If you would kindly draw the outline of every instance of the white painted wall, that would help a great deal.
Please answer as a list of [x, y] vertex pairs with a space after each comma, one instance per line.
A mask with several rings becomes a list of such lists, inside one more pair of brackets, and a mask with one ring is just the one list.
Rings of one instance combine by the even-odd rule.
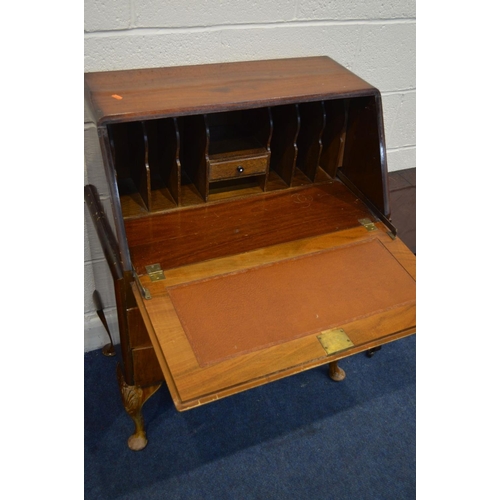
[[[377, 87], [382, 92], [389, 171], [416, 167], [416, 0], [273, 0], [85, 0], [85, 72], [292, 57], [327, 55]], [[95, 287], [100, 291], [114, 339], [118, 342], [118, 331], [111, 278], [91, 221], [85, 209], [85, 351], [99, 348], [107, 342], [107, 337], [94, 311], [92, 294]], [[85, 140], [85, 181], [97, 185], [107, 212], [111, 215], [108, 192], [106, 188], [95, 128], [85, 112], [84, 134]]]

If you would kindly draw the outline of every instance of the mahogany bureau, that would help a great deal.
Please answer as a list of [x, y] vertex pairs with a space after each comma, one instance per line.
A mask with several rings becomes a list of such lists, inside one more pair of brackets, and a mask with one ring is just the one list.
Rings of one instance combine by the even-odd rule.
[[378, 90], [326, 56], [304, 58], [106, 72], [85, 74], [86, 97], [97, 127], [113, 211], [113, 221], [106, 218], [95, 186], [85, 185], [85, 199], [113, 277], [120, 332], [121, 361], [118, 365], [118, 378], [124, 406], [135, 422], [135, 431], [128, 442], [131, 449], [142, 449], [147, 443], [141, 407], [165, 380], [177, 410], [183, 411], [327, 363], [333, 379], [339, 381], [346, 375], [338, 365], [340, 359], [416, 333], [416, 258], [402, 242], [391, 222], [381, 97]]

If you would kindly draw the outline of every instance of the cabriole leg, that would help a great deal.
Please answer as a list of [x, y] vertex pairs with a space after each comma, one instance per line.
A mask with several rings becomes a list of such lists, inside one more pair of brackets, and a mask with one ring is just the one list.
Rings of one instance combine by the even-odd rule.
[[338, 362], [334, 361], [329, 364], [329, 375], [331, 379], [337, 382], [339, 382], [345, 379], [346, 375], [344, 370], [338, 366]]
[[147, 444], [147, 440], [144, 426], [144, 422], [142, 412], [142, 406], [159, 388], [161, 384], [150, 386], [143, 388], [140, 386], [130, 386], [125, 381], [119, 364], [117, 367], [117, 375], [119, 383], [122, 400], [125, 409], [135, 423], [135, 432], [128, 439], [128, 445], [131, 450], [138, 451], [142, 450]]

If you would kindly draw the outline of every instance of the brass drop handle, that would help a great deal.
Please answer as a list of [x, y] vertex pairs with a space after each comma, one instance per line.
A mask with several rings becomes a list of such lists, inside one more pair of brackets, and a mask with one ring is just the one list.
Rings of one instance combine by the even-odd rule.
[[237, 170], [238, 174], [239, 172], [240, 174], [244, 172], [244, 167], [240, 166], [238, 166], [236, 170]]

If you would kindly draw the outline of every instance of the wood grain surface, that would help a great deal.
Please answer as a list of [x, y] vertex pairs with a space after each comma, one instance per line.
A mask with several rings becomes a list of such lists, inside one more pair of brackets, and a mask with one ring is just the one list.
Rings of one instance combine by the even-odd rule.
[[157, 215], [144, 219], [133, 219], [124, 221], [132, 260], [138, 273], [143, 275], [146, 265], [160, 263], [164, 270], [201, 261], [239, 253], [285, 242], [340, 230], [359, 225], [358, 219], [372, 216], [365, 206], [339, 181], [321, 185], [306, 186], [301, 189], [262, 194], [257, 196]]
[[244, 108], [254, 108], [300, 101], [314, 101], [336, 97], [360, 95], [374, 95], [378, 91], [359, 77], [326, 56], [215, 64], [91, 73], [85, 74], [85, 88], [98, 124], [188, 114]]
[[169, 273], [166, 281], [152, 283], [147, 276], [141, 277], [141, 283], [149, 289], [152, 295], [152, 300], [143, 300], [136, 287], [134, 292], [143, 316], [161, 367], [177, 408], [181, 410], [188, 409], [319, 365], [328, 363], [416, 332], [416, 315], [415, 303], [411, 302], [392, 309], [349, 322], [342, 326], [354, 344], [353, 348], [328, 356], [316, 337], [316, 333], [253, 352], [243, 354], [207, 367], [200, 367], [192, 348], [168, 296], [167, 286], [183, 283], [261, 264], [279, 261], [285, 257], [304, 255], [312, 250], [331, 248], [348, 243], [359, 242], [376, 237], [410, 275], [415, 278], [415, 257], [398, 238], [394, 240], [389, 237], [381, 223], [377, 223], [378, 231], [369, 233], [362, 227], [266, 248], [240, 255], [180, 268]]

